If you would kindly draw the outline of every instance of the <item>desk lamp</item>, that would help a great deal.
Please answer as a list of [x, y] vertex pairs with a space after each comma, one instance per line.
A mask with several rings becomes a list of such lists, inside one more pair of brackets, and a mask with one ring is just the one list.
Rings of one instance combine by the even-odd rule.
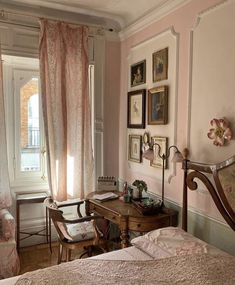
[[175, 149], [175, 152], [171, 162], [175, 163], [182, 162], [183, 160], [183, 156], [179, 150], [175, 145], [173, 145], [167, 148], [166, 153], [161, 154], [161, 146], [157, 143], [152, 143], [146, 151], [145, 150], [142, 157], [148, 160], [153, 161], [154, 157], [154, 151], [153, 147], [156, 145], [158, 148], [158, 155], [162, 160], [162, 201], [162, 206], [164, 206], [164, 186], [165, 168], [165, 164], [167, 159], [169, 158], [171, 149]]

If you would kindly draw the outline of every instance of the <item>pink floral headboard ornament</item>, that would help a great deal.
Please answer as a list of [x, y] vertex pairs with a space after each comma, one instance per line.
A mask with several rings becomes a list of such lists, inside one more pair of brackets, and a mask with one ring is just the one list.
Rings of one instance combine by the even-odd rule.
[[229, 142], [232, 138], [232, 132], [230, 128], [229, 127], [229, 122], [226, 118], [216, 119], [215, 118], [211, 120], [210, 123], [212, 127], [207, 134], [208, 138], [213, 140], [213, 144], [217, 146], [222, 146], [227, 142]]

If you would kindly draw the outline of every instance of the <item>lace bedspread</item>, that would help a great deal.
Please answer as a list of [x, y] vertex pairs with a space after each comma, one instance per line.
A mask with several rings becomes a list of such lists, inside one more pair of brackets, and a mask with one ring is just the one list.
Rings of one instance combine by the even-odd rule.
[[21, 276], [15, 285], [60, 285], [99, 284], [113, 284], [117, 285], [124, 284], [152, 284], [202, 285], [219, 285], [223, 284], [230, 285], [235, 285], [235, 258], [231, 256], [214, 255], [204, 254], [191, 255], [165, 258], [165, 259], [145, 261], [126, 261], [84, 260], [78, 260], [44, 269], [27, 273]]

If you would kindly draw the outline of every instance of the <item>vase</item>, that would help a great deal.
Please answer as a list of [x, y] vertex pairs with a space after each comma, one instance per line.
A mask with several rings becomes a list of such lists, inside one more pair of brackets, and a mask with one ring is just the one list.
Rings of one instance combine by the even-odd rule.
[[133, 186], [132, 188], [133, 190], [132, 194], [132, 198], [135, 200], [140, 200], [142, 197], [142, 191], [137, 188], [138, 187]]

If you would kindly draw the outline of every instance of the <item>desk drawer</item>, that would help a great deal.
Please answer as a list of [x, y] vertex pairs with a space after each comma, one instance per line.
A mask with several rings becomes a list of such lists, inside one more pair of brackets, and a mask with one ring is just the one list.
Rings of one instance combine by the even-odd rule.
[[170, 221], [169, 217], [163, 217], [160, 219], [158, 219], [155, 221], [148, 222], [147, 220], [142, 222], [140, 221], [132, 221], [130, 218], [129, 223], [129, 229], [134, 231], [145, 232], [146, 232], [163, 227], [171, 226], [170, 225]]
[[111, 212], [101, 207], [91, 204], [90, 207], [90, 211], [100, 215], [104, 217], [106, 219], [116, 224], [119, 224], [120, 220], [120, 217], [114, 213]]

